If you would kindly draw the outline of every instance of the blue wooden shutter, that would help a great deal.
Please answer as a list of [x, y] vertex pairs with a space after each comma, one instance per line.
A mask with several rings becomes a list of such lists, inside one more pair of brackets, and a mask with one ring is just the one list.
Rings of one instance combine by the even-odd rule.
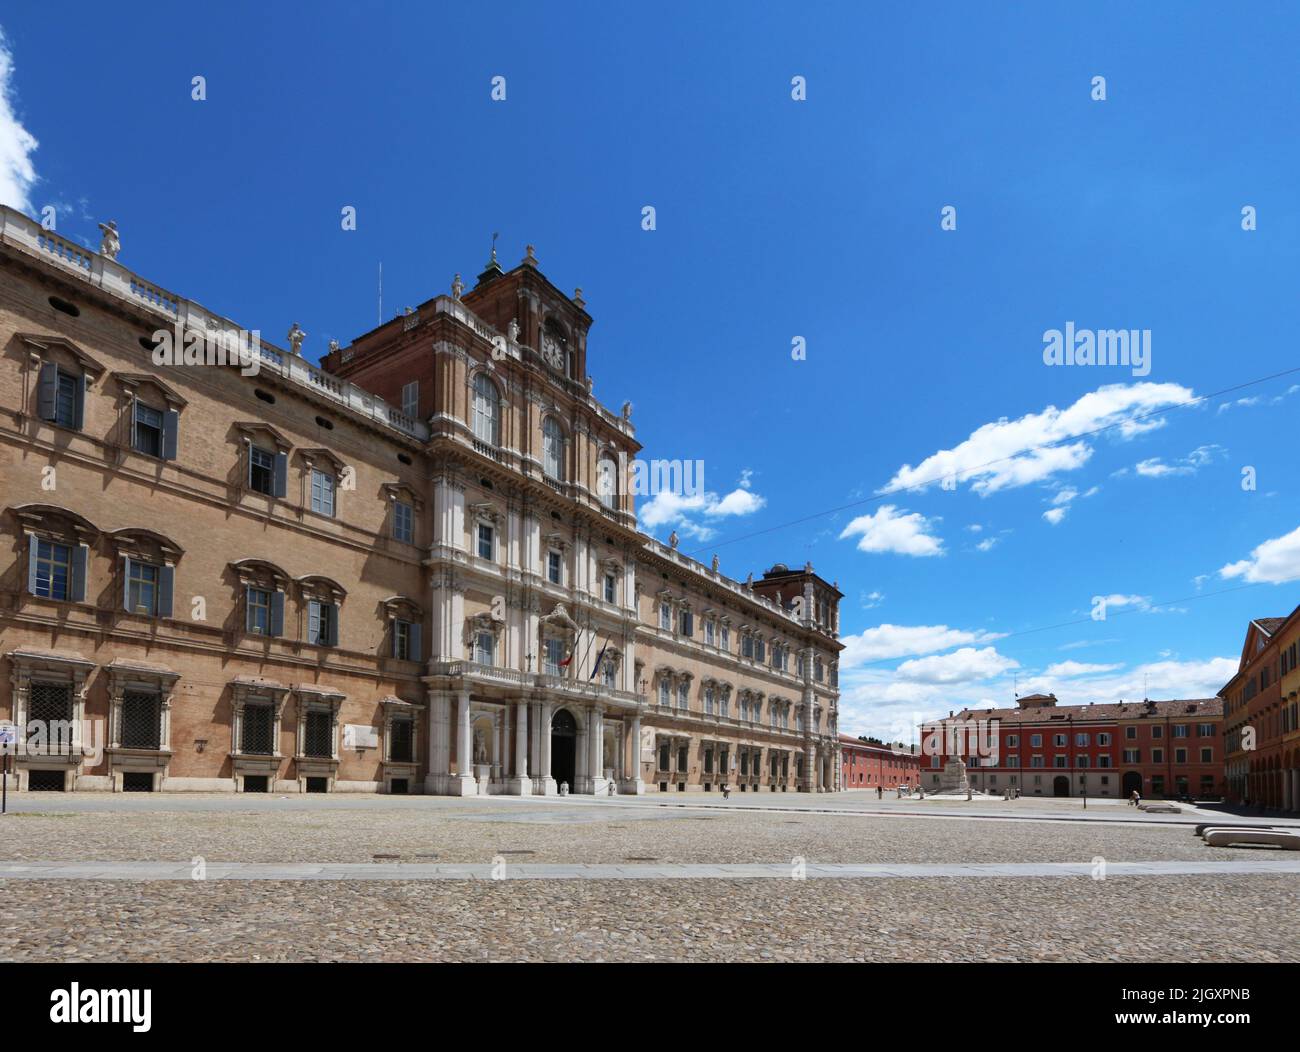
[[86, 582], [88, 559], [88, 546], [83, 544], [72, 548], [72, 575], [70, 600], [74, 602], [84, 602], [86, 595]]
[[275, 497], [284, 498], [287, 492], [287, 454], [277, 452], [275, 456], [273, 493]]
[[318, 643], [320, 622], [321, 603], [316, 600], [309, 600], [309, 607], [308, 630], [308, 642], [314, 645]]
[[159, 584], [158, 589], [157, 616], [168, 618], [173, 617], [174, 566], [161, 566], [159, 570], [158, 580]]
[[129, 613], [133, 613], [130, 603], [130, 584], [131, 560], [128, 556], [124, 556], [122, 560], [123, 572], [123, 605], [125, 610]]
[[74, 427], [79, 430], [83, 428], [84, 422], [84, 408], [87, 377], [83, 374], [74, 380], [75, 394]]
[[419, 622], [413, 622], [410, 626], [410, 646], [409, 659], [419, 663], [422, 659], [422, 624]]
[[270, 635], [278, 637], [283, 635], [284, 629], [284, 602], [285, 596], [284, 592], [277, 590], [271, 593], [270, 628]]
[[58, 372], [56, 364], [52, 362], [43, 362], [40, 368], [38, 387], [38, 416], [42, 419], [48, 421], [54, 421], [56, 417], [56, 410], [58, 379]]
[[162, 457], [167, 460], [175, 460], [177, 456], [178, 426], [179, 414], [176, 410], [169, 410], [164, 413], [163, 424]]
[[37, 567], [39, 540], [32, 535], [29, 539], [29, 549], [28, 582], [27, 589], [29, 594], [35, 595], [37, 584]]

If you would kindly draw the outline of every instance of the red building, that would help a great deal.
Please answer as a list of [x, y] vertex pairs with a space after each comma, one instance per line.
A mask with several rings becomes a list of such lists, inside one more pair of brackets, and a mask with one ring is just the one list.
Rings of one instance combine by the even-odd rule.
[[875, 739], [862, 739], [840, 734], [842, 762], [841, 789], [875, 789], [879, 787], [890, 789], [902, 784], [917, 785], [919, 775], [919, 756], [914, 747], [892, 746]]
[[1058, 706], [1055, 695], [1036, 694], [1017, 699], [1017, 708], [966, 710], [922, 726], [921, 783], [928, 789], [940, 785], [942, 769], [952, 755], [966, 761], [971, 787], [979, 791], [998, 793], [1011, 787], [1024, 795], [1126, 797], [1135, 789], [1142, 797], [1217, 796], [1224, 794], [1223, 707], [1220, 698]]

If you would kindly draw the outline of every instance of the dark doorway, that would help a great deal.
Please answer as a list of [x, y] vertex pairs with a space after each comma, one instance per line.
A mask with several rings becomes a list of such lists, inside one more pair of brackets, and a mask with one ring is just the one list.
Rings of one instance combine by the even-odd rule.
[[570, 792], [575, 791], [576, 765], [577, 725], [574, 716], [566, 709], [561, 709], [553, 715], [551, 733], [551, 772], [557, 787], [567, 782]]
[[1055, 776], [1053, 784], [1054, 797], [1068, 797], [1070, 794], [1069, 779], [1065, 776]]
[[1142, 775], [1138, 772], [1131, 771], [1124, 774], [1122, 780], [1122, 795], [1128, 799], [1135, 790], [1141, 795], [1142, 785]]

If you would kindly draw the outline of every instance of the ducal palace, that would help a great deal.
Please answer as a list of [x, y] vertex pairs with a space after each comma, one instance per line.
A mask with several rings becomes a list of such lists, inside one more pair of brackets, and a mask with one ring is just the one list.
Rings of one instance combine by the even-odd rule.
[[[816, 792], [838, 789], [838, 589], [812, 570], [779, 564], [738, 581], [638, 531], [628, 467], [639, 460], [629, 404], [613, 413], [594, 398], [587, 368], [590, 315], [542, 274], [532, 249], [509, 271], [493, 256], [471, 289], [461, 283], [328, 353], [318, 369], [300, 354], [304, 333], [295, 322], [284, 349], [256, 338], [249, 361], [182, 357], [180, 346], [235, 347], [250, 335], [237, 324], [123, 267], [113, 224], [94, 253], [8, 208], [0, 210], [0, 700], [13, 789], [32, 790], [582, 794], [713, 791]], [[174, 357], [160, 356], [162, 333], [175, 333]]]

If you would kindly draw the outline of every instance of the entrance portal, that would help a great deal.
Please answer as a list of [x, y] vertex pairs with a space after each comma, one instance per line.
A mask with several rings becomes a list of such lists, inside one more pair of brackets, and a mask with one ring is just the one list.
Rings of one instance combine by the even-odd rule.
[[1053, 784], [1054, 797], [1068, 797], [1070, 794], [1069, 779], [1065, 776], [1055, 776]]
[[574, 716], [566, 709], [560, 709], [553, 715], [551, 731], [551, 772], [557, 787], [562, 783], [567, 782], [570, 792], [574, 792], [576, 781], [576, 763], [577, 725]]
[[1139, 772], [1131, 771], [1124, 774], [1122, 781], [1122, 793], [1125, 798], [1129, 798], [1135, 790], [1141, 795], [1142, 785], [1142, 777]]

